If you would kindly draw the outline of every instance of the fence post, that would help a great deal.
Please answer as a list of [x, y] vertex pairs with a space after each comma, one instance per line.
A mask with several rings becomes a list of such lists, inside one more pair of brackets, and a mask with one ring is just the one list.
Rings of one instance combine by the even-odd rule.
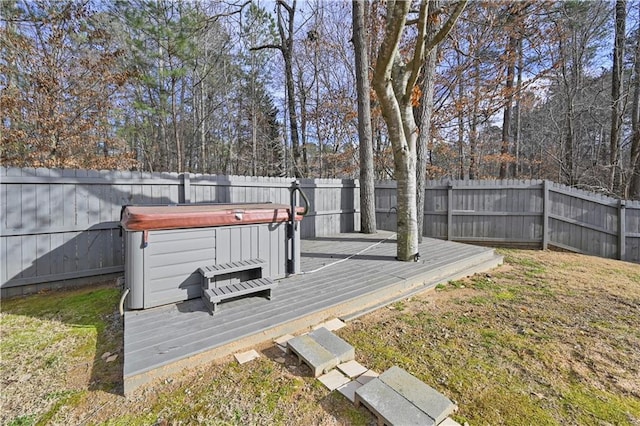
[[183, 204], [184, 203], [190, 203], [190, 173], [181, 173], [179, 177], [179, 189], [178, 191], [179, 203]]
[[447, 211], [447, 241], [451, 241], [453, 237], [453, 185], [450, 181], [448, 184], [448, 195], [447, 204], [448, 202]]
[[543, 226], [542, 245], [542, 249], [545, 250], [548, 248], [549, 232], [549, 212], [550, 208], [549, 191], [549, 182], [545, 179], [543, 182], [543, 221], [542, 228]]
[[619, 209], [618, 213], [619, 220], [618, 233], [619, 231], [618, 246], [619, 260], [625, 260], [626, 256], [626, 204], [625, 200], [620, 199], [619, 202]]

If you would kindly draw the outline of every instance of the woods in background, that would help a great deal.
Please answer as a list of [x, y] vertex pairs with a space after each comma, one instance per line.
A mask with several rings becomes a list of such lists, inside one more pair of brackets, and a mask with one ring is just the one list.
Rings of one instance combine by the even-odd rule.
[[[277, 0], [268, 2], [148, 0], [120, 1], [4, 0], [0, 22], [0, 65], [1, 161], [3, 166], [118, 169], [274, 176], [358, 178], [360, 171], [356, 72], [352, 33], [351, 2]], [[434, 61], [434, 76], [420, 75], [412, 89], [412, 103], [424, 154], [417, 170], [428, 178], [541, 178], [623, 197], [640, 199], [640, 4], [623, 1], [516, 2], [469, 2], [448, 35], [425, 61]], [[375, 179], [397, 178], [391, 141], [375, 91], [370, 90], [373, 161]], [[364, 2], [364, 34], [369, 53], [369, 80], [372, 76], [386, 24], [387, 3]], [[440, 26], [459, 2], [442, 0], [430, 3], [430, 23]], [[418, 32], [411, 21], [398, 49], [401, 56], [413, 51]], [[424, 89], [434, 94], [428, 125], [421, 122]]]

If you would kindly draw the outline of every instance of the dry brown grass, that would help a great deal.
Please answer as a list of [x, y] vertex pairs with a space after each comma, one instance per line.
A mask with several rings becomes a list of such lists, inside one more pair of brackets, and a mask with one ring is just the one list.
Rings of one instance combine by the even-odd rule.
[[[456, 401], [460, 407], [455, 419], [475, 425], [586, 424], [640, 425], [640, 265], [565, 253], [505, 250], [506, 264], [494, 271], [440, 286], [437, 290], [400, 302], [353, 321], [337, 333], [355, 346], [358, 361], [381, 372], [393, 365], [401, 366]], [[0, 371], [2, 382], [2, 423], [7, 424], [313, 424], [324, 425], [373, 424], [373, 417], [364, 409], [357, 409], [336, 392], [328, 392], [289, 356], [282, 364], [277, 351], [269, 345], [259, 348], [264, 357], [240, 367], [230, 358], [185, 372], [178, 377], [149, 384], [129, 398], [121, 396], [121, 356], [111, 364], [100, 358], [104, 352], [121, 353], [121, 326], [115, 311], [118, 290], [109, 286], [98, 289], [46, 294], [3, 303], [1, 316], [2, 334]]]

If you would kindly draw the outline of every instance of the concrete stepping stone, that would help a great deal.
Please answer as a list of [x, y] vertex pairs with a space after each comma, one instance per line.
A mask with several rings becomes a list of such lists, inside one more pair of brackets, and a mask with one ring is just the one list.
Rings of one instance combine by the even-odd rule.
[[366, 384], [367, 383], [373, 379], [378, 377], [379, 375], [378, 373], [370, 369], [365, 372], [356, 378], [356, 381], [362, 384]]
[[333, 354], [334, 354], [340, 363], [350, 361], [355, 359], [355, 349], [345, 341], [330, 331], [323, 327], [321, 327], [309, 333], [308, 335]]
[[412, 425], [419, 426], [435, 426], [436, 424], [433, 418], [429, 416], [414, 405], [393, 389], [384, 383], [379, 378], [375, 378], [355, 391], [355, 396], [354, 400], [356, 407], [363, 405], [369, 409], [378, 420], [378, 425], [387, 425], [391, 426], [398, 425], [408, 426]]
[[349, 361], [355, 359], [355, 352], [354, 348], [342, 339], [329, 331], [325, 328], [320, 328], [305, 335], [299, 336], [288, 340], [287, 344], [290, 350], [297, 355], [300, 363], [305, 362], [311, 369], [315, 378], [322, 374], [327, 372], [335, 367], [340, 363]]
[[355, 392], [358, 388], [362, 386], [362, 384], [356, 381], [351, 381], [339, 387], [337, 390], [350, 401], [353, 403], [355, 400]]
[[337, 366], [338, 360], [334, 355], [308, 335], [297, 336], [287, 342], [289, 350], [298, 356], [299, 364], [303, 362], [311, 368], [313, 376], [317, 377]]
[[462, 425], [449, 417], [442, 422], [439, 426], [462, 426]]
[[332, 391], [344, 385], [350, 381], [350, 379], [341, 373], [337, 370], [333, 369], [327, 373], [318, 377], [318, 380], [325, 385], [328, 389]]
[[456, 405], [446, 397], [399, 367], [394, 366], [355, 391], [355, 401], [356, 405], [364, 404], [378, 419], [378, 423], [382, 422], [389, 425], [411, 425], [415, 424], [428, 425], [437, 425], [441, 423], [453, 412], [457, 409]]
[[253, 349], [251, 350], [246, 352], [233, 354], [236, 360], [239, 364], [244, 364], [253, 360], [259, 358], [260, 355], [254, 350]]
[[394, 366], [379, 376], [379, 379], [402, 395], [404, 397], [435, 420], [436, 424], [440, 424], [444, 420], [457, 409], [457, 406], [450, 400], [442, 394], [399, 367]]
[[347, 376], [352, 379], [361, 375], [369, 370], [356, 361], [352, 360], [345, 363], [340, 364], [336, 367]]
[[287, 342], [294, 337], [295, 336], [293, 336], [289, 334], [284, 334], [286, 335], [281, 336], [276, 339], [274, 339], [274, 342], [279, 349], [284, 353], [288, 353], [288, 351]]
[[317, 325], [313, 327], [314, 330], [323, 327], [329, 330], [330, 331], [335, 331], [339, 329], [344, 327], [346, 324], [341, 320], [337, 318], [335, 318]]

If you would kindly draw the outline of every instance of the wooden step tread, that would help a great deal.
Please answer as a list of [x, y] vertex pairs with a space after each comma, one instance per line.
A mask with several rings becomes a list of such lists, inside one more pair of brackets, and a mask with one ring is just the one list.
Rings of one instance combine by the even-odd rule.
[[217, 275], [226, 274], [242, 271], [260, 268], [265, 268], [267, 265], [266, 261], [256, 258], [257, 259], [252, 259], [205, 266], [199, 267], [199, 272], [206, 278], [211, 278]]
[[277, 286], [276, 282], [269, 278], [260, 278], [252, 280], [246, 281], [226, 286], [204, 290], [204, 294], [211, 302], [220, 301], [229, 298], [267, 290]]

